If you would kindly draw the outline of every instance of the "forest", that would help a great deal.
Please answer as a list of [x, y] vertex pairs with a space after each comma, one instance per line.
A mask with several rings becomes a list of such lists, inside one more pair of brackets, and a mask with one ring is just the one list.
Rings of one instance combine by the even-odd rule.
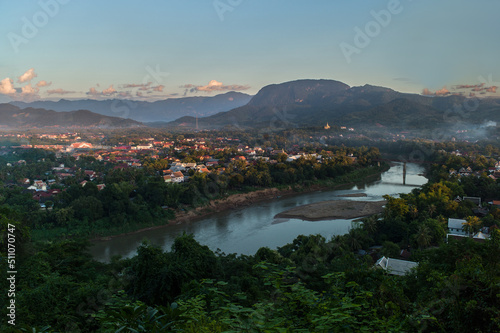
[[[327, 239], [320, 235], [300, 235], [291, 243], [277, 249], [261, 248], [253, 255], [239, 255], [213, 251], [187, 234], [178, 237], [168, 252], [145, 241], [131, 259], [114, 258], [107, 264], [94, 261], [88, 251], [88, 234], [60, 237], [49, 241], [31, 238], [35, 228], [30, 214], [17, 195], [3, 192], [0, 213], [1, 228], [2, 272], [7, 272], [7, 228], [15, 225], [17, 274], [16, 296], [16, 327], [2, 320], [1, 332], [327, 332], [498, 332], [500, 328], [499, 296], [500, 292], [500, 209], [485, 203], [488, 213], [481, 217], [475, 216], [472, 202], [454, 200], [458, 196], [478, 196], [484, 203], [500, 197], [500, 183], [480, 170], [492, 166], [494, 151], [487, 154], [480, 146], [473, 155], [459, 156], [439, 151], [448, 147], [442, 147], [429, 157], [433, 162], [427, 170], [428, 184], [398, 197], [386, 197], [387, 204], [383, 214], [366, 217], [346, 234]], [[171, 187], [161, 182], [151, 184], [154, 175], [109, 173], [112, 184], [106, 192], [90, 187], [78, 188], [70, 186], [60, 201], [54, 202], [54, 213], [79, 207], [70, 220], [95, 223], [109, 216], [109, 209], [129, 209], [132, 217], [141, 215], [134, 205], [149, 204], [144, 198], [159, 197], [147, 191], [165, 191], [161, 204], [175, 205], [176, 201], [170, 197]], [[312, 161], [302, 160], [267, 169], [257, 164], [238, 174], [243, 180], [233, 183], [226, 179], [224, 190], [259, 184], [259, 173], [270, 175], [271, 184], [320, 178], [322, 165], [317, 171]], [[373, 267], [380, 256], [397, 258], [403, 249], [418, 266], [407, 275], [398, 276]], [[479, 243], [468, 237], [446, 240], [447, 221], [450, 217], [466, 219], [464, 228], [471, 233], [487, 226], [490, 231], [490, 239]], [[334, 165], [324, 171], [325, 177], [338, 177], [351, 171], [353, 165]], [[467, 166], [481, 174], [459, 177], [450, 174], [449, 170]], [[183, 186], [202, 193], [203, 179], [195, 179]], [[7, 318], [7, 298], [1, 297], [2, 317]], [[9, 290], [7, 278], [1, 278], [1, 290]], [[179, 190], [178, 204], [196, 204], [185, 200]], [[126, 195], [135, 189], [138, 193], [133, 201]], [[48, 223], [42, 216], [37, 223]]]

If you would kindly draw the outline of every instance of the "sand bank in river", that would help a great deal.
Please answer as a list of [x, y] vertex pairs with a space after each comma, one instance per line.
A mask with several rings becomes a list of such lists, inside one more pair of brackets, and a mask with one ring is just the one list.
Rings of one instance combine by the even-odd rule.
[[330, 200], [297, 207], [291, 209], [280, 213], [275, 216], [275, 218], [293, 218], [311, 221], [338, 219], [350, 219], [381, 213], [386, 202], [387, 201], [361, 201], [339, 200]]
[[337, 195], [337, 197], [367, 197], [367, 194], [365, 193], [351, 193], [353, 194], [349, 194]]

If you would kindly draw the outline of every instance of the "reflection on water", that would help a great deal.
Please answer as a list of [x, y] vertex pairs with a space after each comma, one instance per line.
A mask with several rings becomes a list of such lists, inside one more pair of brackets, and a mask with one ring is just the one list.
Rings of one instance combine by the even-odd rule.
[[[171, 226], [130, 235], [114, 238], [108, 241], [97, 242], [91, 247], [91, 252], [95, 259], [108, 262], [112, 256], [117, 255], [128, 257], [135, 255], [137, 248], [144, 239], [149, 239], [151, 243], [160, 245], [165, 250], [169, 250], [176, 236], [185, 232], [194, 234], [196, 240], [202, 244], [209, 246], [213, 251], [219, 248], [226, 253], [253, 254], [261, 247], [265, 246], [275, 248], [289, 243], [299, 235], [320, 234], [328, 239], [332, 236], [347, 233], [352, 224], [352, 220], [305, 221], [294, 219], [274, 219], [275, 215], [285, 210], [298, 206], [326, 200], [350, 200], [373, 201], [382, 200], [382, 196], [386, 194], [396, 196], [400, 193], [408, 193], [414, 188], [427, 182], [426, 178], [420, 175], [425, 170], [419, 165], [407, 163], [406, 185], [402, 185], [403, 164], [396, 164], [381, 175], [378, 179], [345, 187], [335, 191], [321, 191], [272, 200], [252, 206], [222, 213], [218, 213], [199, 221]], [[337, 196], [352, 193], [366, 193], [367, 197], [339, 197]]]

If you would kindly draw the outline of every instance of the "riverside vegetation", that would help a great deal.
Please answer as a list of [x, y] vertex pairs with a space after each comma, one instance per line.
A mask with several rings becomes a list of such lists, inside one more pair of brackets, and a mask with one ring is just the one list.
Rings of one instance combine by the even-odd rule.
[[[492, 206], [485, 217], [475, 218], [470, 201], [453, 201], [456, 196], [478, 196], [483, 199], [500, 197], [500, 183], [484, 175], [457, 178], [449, 176], [448, 169], [467, 164], [477, 171], [492, 164], [492, 160], [480, 158], [481, 154], [467, 157], [438, 153], [430, 157], [434, 162], [428, 171], [429, 183], [398, 198], [386, 197], [387, 205], [383, 213], [363, 219], [362, 226], [328, 240], [319, 235], [299, 236], [291, 243], [277, 249], [262, 248], [250, 256], [214, 252], [188, 235], [177, 238], [169, 252], [144, 242], [136, 256], [129, 259], [114, 258], [108, 265], [94, 261], [87, 252], [89, 242], [73, 237], [50, 241], [31, 241], [30, 234], [36, 229], [28, 215], [12, 202], [3, 202], [0, 217], [3, 235], [8, 224], [16, 224], [16, 235], [18, 280], [16, 296], [17, 324], [15, 328], [2, 321], [1, 332], [281, 332], [496, 332], [500, 330], [500, 310], [498, 306], [500, 290], [500, 236], [497, 228], [500, 223], [500, 211]], [[379, 255], [397, 257], [401, 249], [410, 249], [412, 260], [420, 263], [415, 270], [404, 276], [394, 276], [373, 268], [375, 257], [359, 252], [373, 245], [382, 245]], [[472, 230], [482, 226], [490, 227], [492, 237], [482, 244], [467, 238], [445, 242], [447, 217], [466, 218]], [[339, 165], [335, 169], [347, 173], [353, 166]], [[2, 317], [6, 318], [5, 298], [1, 298]], [[0, 246], [5, 258], [6, 240], [3, 236]], [[1, 290], [7, 290], [7, 280], [1, 278]], [[6, 261], [1, 260], [2, 272], [7, 272]], [[252, 177], [242, 174], [243, 182]], [[274, 171], [285, 176], [287, 171]]]

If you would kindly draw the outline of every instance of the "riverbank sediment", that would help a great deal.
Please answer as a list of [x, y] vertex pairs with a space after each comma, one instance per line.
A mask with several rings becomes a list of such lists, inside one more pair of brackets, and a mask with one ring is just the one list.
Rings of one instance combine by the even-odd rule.
[[276, 215], [275, 218], [292, 218], [310, 221], [315, 221], [339, 219], [352, 219], [371, 215], [381, 213], [386, 202], [385, 200], [379, 201], [364, 201], [342, 200], [329, 200], [301, 206], [282, 212]]

